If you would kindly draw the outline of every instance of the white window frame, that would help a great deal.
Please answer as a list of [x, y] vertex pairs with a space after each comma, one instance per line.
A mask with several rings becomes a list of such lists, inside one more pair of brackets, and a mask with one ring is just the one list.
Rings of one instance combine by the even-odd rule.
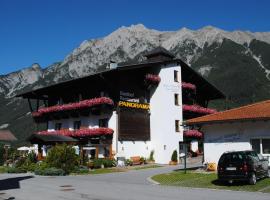
[[252, 147], [251, 140], [258, 139], [260, 140], [260, 154], [263, 155], [270, 155], [270, 154], [264, 154], [263, 151], [262, 140], [265, 139], [270, 139], [270, 137], [253, 137], [255, 138], [250, 138], [250, 146], [252, 150]]

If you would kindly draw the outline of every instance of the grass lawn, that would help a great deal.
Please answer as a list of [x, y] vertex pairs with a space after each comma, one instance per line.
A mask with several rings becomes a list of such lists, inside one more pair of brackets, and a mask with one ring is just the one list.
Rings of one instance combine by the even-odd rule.
[[0, 175], [2, 173], [6, 173], [7, 171], [7, 167], [1, 166], [0, 167]]
[[186, 175], [183, 171], [176, 171], [171, 173], [165, 174], [156, 175], [152, 177], [153, 180], [158, 182], [163, 185], [179, 186], [186, 187], [202, 188], [221, 189], [231, 190], [242, 191], [249, 191], [253, 192], [257, 191], [266, 192], [270, 193], [270, 178], [263, 179], [258, 181], [255, 185], [249, 185], [243, 182], [236, 182], [230, 185], [228, 184], [221, 183], [217, 181], [217, 175], [213, 173], [210, 174], [196, 173], [189, 171], [188, 171]]
[[89, 171], [88, 175], [89, 174], [102, 174], [109, 173], [122, 172], [126, 171], [125, 169], [113, 168], [102, 168], [104, 169], [100, 168], [102, 169], [96, 169]]
[[112, 173], [119, 172], [123, 172], [127, 171], [126, 169], [112, 168], [102, 168], [98, 169], [94, 169], [87, 172], [79, 173], [71, 173], [71, 175], [90, 175], [101, 174]]
[[140, 170], [154, 168], [158, 168], [163, 166], [157, 165], [144, 165], [142, 166], [138, 166], [130, 169], [133, 170]]

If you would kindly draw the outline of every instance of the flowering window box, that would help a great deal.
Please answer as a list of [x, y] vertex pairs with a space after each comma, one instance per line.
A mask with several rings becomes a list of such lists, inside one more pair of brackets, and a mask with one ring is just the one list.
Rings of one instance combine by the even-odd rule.
[[196, 91], [196, 85], [192, 84], [193, 83], [182, 82], [182, 88], [185, 89]]
[[150, 74], [146, 74], [145, 79], [146, 83], [151, 84], [160, 84], [158, 83], [162, 80], [161, 79], [158, 75]]
[[71, 111], [94, 107], [100, 105], [108, 105], [112, 106], [114, 105], [113, 100], [107, 97], [99, 97], [101, 98], [96, 98], [85, 100], [79, 102], [66, 104], [62, 105], [57, 105], [48, 107], [40, 108], [37, 112], [33, 112], [32, 115], [34, 117], [40, 117], [46, 114], [50, 113], [54, 113], [66, 111]]
[[202, 138], [203, 135], [202, 132], [201, 132], [197, 130], [187, 130], [185, 131], [184, 132], [184, 137], [191, 137]]
[[206, 108], [196, 105], [183, 105], [183, 111], [193, 112], [203, 114], [212, 114], [218, 112], [214, 109]]
[[101, 128], [84, 128], [76, 130], [71, 130], [65, 129], [53, 131], [42, 131], [38, 132], [38, 134], [43, 135], [53, 135], [53, 134], [57, 135], [61, 135], [73, 137], [85, 137], [98, 136], [111, 135], [115, 132], [114, 131], [113, 129], [100, 127]]

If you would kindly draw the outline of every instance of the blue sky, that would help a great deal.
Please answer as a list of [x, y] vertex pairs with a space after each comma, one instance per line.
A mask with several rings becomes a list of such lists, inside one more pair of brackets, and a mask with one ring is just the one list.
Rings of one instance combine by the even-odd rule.
[[63, 60], [65, 56], [80, 44], [83, 40], [105, 36], [121, 26], [129, 26], [133, 24], [143, 23], [146, 27], [161, 30], [177, 30], [183, 27], [194, 29], [198, 29], [209, 24], [227, 30], [249, 30], [254, 32], [259, 31], [270, 31], [270, 0], [205, 0], [144, 0], [94, 0], [0, 0], [0, 74], [5, 74], [29, 66], [33, 63], [39, 63], [43, 68], [55, 62]]

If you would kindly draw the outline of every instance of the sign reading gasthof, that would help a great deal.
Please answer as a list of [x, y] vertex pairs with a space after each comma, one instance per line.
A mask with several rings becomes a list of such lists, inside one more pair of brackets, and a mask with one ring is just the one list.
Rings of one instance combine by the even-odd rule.
[[150, 109], [150, 105], [149, 104], [145, 104], [133, 102], [119, 101], [118, 106], [121, 107], [135, 108], [139, 109], [143, 109], [148, 110]]

